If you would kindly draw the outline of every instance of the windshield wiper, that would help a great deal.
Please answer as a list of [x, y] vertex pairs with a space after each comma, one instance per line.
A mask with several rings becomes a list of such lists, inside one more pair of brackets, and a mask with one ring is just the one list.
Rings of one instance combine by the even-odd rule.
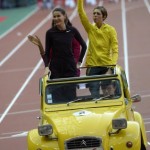
[[109, 97], [111, 97], [111, 95], [106, 95], [108, 96], [100, 97], [101, 98], [96, 98], [92, 99], [91, 97], [85, 98], [81, 98], [68, 102], [67, 105], [68, 106], [72, 103], [81, 101], [90, 100], [94, 100], [96, 104], [98, 101], [99, 101]]
[[92, 100], [92, 98], [90, 97], [86, 98], [81, 98], [68, 102], [67, 105], [68, 106], [72, 103], [82, 101], [88, 100]]
[[111, 96], [112, 95], [106, 95], [108, 96], [104, 96], [99, 98], [93, 99], [95, 102], [96, 103], [101, 100], [102, 100]]

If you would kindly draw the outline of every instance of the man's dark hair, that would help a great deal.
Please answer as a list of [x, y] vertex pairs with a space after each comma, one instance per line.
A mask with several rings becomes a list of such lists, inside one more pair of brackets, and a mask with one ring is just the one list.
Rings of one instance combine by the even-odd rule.
[[107, 86], [112, 85], [115, 87], [116, 87], [116, 81], [109, 80], [105, 80], [103, 81], [102, 81], [101, 85], [102, 89], [105, 89]]

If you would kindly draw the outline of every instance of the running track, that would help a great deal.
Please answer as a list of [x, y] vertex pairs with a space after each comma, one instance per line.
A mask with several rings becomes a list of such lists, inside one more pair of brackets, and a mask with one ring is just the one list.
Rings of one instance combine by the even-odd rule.
[[[27, 34], [38, 35], [44, 44], [45, 31], [50, 27], [51, 21], [51, 16], [50, 11], [46, 10], [42, 11], [39, 10], [26, 20], [10, 32], [0, 39], [0, 81], [1, 85], [0, 92], [0, 103], [1, 101], [0, 110], [0, 146], [2, 150], [7, 150], [11, 148], [11, 150], [27, 150], [26, 134], [30, 130], [37, 127], [38, 123], [37, 116], [39, 116], [40, 101], [40, 97], [38, 93], [39, 79], [44, 74], [44, 66], [41, 61], [39, 53], [36, 47], [27, 40]], [[122, 33], [124, 30], [122, 22], [122, 17], [121, 4], [112, 4], [104, 3], [104, 5], [108, 10], [109, 15], [107, 21], [110, 24], [116, 27], [118, 33], [119, 43], [119, 64], [125, 68], [128, 66], [127, 71], [128, 77], [130, 84], [131, 95], [138, 93], [142, 95], [142, 102], [134, 104], [134, 109], [142, 114], [145, 123], [148, 140], [150, 143], [150, 110], [149, 108], [150, 104], [149, 100], [150, 96], [150, 88], [149, 81], [150, 73], [148, 65], [150, 62], [150, 55], [149, 51], [150, 43], [149, 41], [150, 37], [150, 1], [146, 0], [134, 0], [131, 2], [126, 2], [126, 26], [127, 34]], [[76, 10], [68, 10], [68, 15], [72, 21], [73, 25], [78, 28], [86, 41], [87, 41], [87, 36], [81, 24], [77, 15]], [[91, 14], [93, 8], [89, 7], [85, 7], [90, 19], [92, 20]], [[125, 55], [124, 48], [128, 48], [127, 59], [123, 59]], [[150, 150], [150, 146], [149, 145], [147, 150]]]

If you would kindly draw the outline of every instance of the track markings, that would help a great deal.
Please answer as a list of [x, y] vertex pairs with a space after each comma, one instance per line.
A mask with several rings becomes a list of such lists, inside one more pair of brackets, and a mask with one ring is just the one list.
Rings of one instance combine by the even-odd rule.
[[144, 0], [144, 2], [147, 8], [149, 13], [150, 13], [150, 4], [148, 0]]
[[[28, 39], [28, 37], [25, 37], [13, 50], [0, 61], [0, 66], [2, 66], [8, 59], [9, 61], [9, 58], [19, 50], [21, 46], [23, 46]], [[32, 35], [37, 31], [46, 23], [51, 19], [52, 15], [52, 13], [50, 13], [47, 17], [34, 28], [29, 34], [30, 35]]]
[[28, 15], [20, 21], [13, 26], [3, 34], [0, 36], [0, 40], [12, 31], [17, 27], [23, 23], [24, 22], [35, 13], [39, 10], [37, 8], [34, 10]]
[[36, 66], [30, 74], [26, 80], [23, 84], [23, 85], [19, 90], [13, 99], [4, 112], [1, 116], [0, 119], [0, 124], [2, 122], [5, 117], [8, 113], [9, 111], [17, 100], [18, 98], [26, 87], [27, 85], [30, 81], [34, 75], [37, 71], [40, 66], [43, 62], [43, 61], [41, 58], [40, 60]]
[[[2, 137], [1, 135], [0, 140], [3, 140], [13, 138], [17, 138], [26, 137], [28, 133], [28, 131], [22, 131], [24, 132], [19, 132], [15, 134], [9, 133], [4, 133]], [[8, 136], [4, 136], [5, 135], [10, 135]]]
[[[3, 114], [1, 115], [0, 119], [0, 123], [1, 123], [8, 113], [9, 111], [17, 100], [32, 78], [37, 71], [39, 67], [40, 67], [43, 62], [43, 61], [41, 58], [40, 60], [33, 70], [30, 74], [26, 80], [23, 84], [23, 85], [19, 90], [11, 102], [5, 110]], [[0, 62], [0, 66], [1, 66], [16, 52], [19, 48], [20, 47], [28, 40], [27, 37], [23, 39], [15, 48], [15, 49], [12, 50], [11, 53], [10, 53]], [[39, 28], [42, 28], [40, 27], [47, 23], [48, 20], [51, 19], [52, 15], [52, 11], [48, 16], [33, 29], [29, 34], [33, 35]], [[71, 16], [69, 17], [70, 21], [74, 19], [74, 18], [77, 14], [77, 8], [75, 8]]]

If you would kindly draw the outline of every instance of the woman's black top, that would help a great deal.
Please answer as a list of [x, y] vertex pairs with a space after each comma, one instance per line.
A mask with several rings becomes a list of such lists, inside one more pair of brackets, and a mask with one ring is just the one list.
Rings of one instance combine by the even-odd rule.
[[[49, 66], [51, 71], [51, 76], [52, 78], [69, 77], [76, 76], [76, 65], [75, 60], [73, 54], [72, 45], [72, 41], [74, 37], [81, 45], [81, 50], [79, 60], [79, 62], [82, 62], [82, 60], [85, 54], [86, 50], [87, 47], [85, 42], [81, 36], [79, 32], [76, 28], [71, 26], [67, 26], [66, 28], [67, 29], [62, 31], [60, 30], [56, 27], [50, 29], [46, 32], [45, 51], [44, 61], [45, 63], [45, 67]], [[50, 56], [50, 50], [52, 50], [52, 54]]]

